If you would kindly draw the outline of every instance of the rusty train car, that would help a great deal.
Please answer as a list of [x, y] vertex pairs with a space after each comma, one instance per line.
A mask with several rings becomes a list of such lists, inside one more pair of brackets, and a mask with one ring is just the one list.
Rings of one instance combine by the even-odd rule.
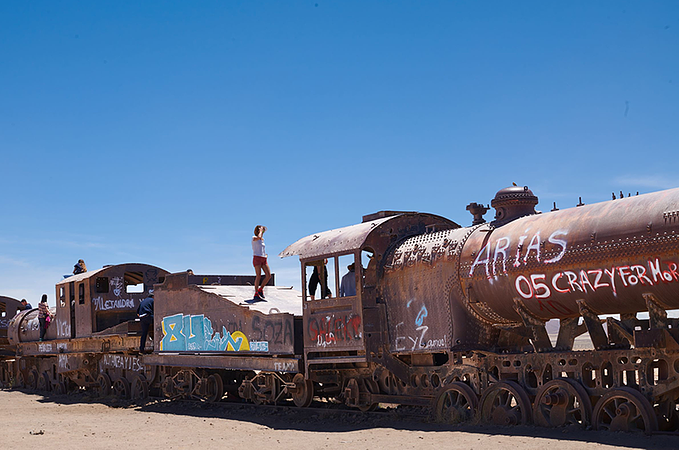
[[37, 308], [19, 312], [10, 319], [7, 331], [9, 348], [15, 352], [15, 359], [2, 361], [4, 373], [9, 374], [4, 381], [16, 386], [63, 393], [82, 387], [98, 389], [102, 394], [108, 394], [113, 387], [122, 393], [129, 392], [139, 373], [143, 373], [144, 367], [138, 354], [139, 342], [139, 323], [135, 321], [137, 308], [141, 299], [145, 298], [156, 283], [161, 282], [168, 272], [160, 268], [144, 264], [120, 264], [68, 277], [56, 284], [56, 309], [50, 309], [54, 318], [46, 332], [45, 338], [41, 342]]
[[[63, 379], [124, 397], [153, 395], [195, 397], [217, 402], [225, 397], [269, 404], [290, 398], [297, 406], [308, 406], [315, 397], [330, 398], [365, 411], [384, 403], [431, 407], [439, 420], [457, 422], [473, 419], [500, 424], [574, 425], [605, 430], [677, 431], [679, 427], [679, 320], [668, 317], [667, 310], [679, 309], [679, 188], [544, 213], [534, 211], [539, 199], [526, 187], [513, 186], [499, 191], [491, 203], [496, 215], [489, 223], [482, 218], [489, 208], [472, 202], [467, 208], [475, 218], [468, 228], [440, 216], [414, 212], [384, 211], [363, 217], [363, 223], [306, 236], [288, 247], [279, 255], [300, 257], [302, 292], [270, 285], [265, 288], [268, 302], [251, 305], [244, 301], [252, 295], [249, 277], [169, 274], [156, 268], [153, 351], [139, 355], [126, 313], [95, 314], [92, 306], [78, 317], [73, 298], [81, 280], [68, 278], [57, 285], [57, 317], [70, 318], [71, 328], [59, 324], [51, 352], [44, 352], [36, 342], [21, 343], [20, 331], [29, 314], [19, 315], [10, 326], [10, 342], [17, 344], [16, 369], [23, 382], [60, 383]], [[136, 372], [123, 363], [117, 372], [105, 364], [108, 357], [136, 357]], [[85, 308], [97, 291], [97, 274], [89, 274], [84, 288]], [[577, 337], [589, 335], [593, 350], [574, 350]], [[310, 274], [321, 286], [320, 298], [306, 289]], [[546, 325], [557, 321], [559, 332], [550, 334]], [[83, 338], [102, 347], [81, 347]], [[144, 279], [144, 296], [152, 281]]]

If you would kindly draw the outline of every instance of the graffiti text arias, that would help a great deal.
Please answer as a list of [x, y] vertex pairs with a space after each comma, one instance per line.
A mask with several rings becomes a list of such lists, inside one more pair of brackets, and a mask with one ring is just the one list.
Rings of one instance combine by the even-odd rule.
[[518, 294], [525, 299], [544, 299], [549, 298], [555, 293], [565, 294], [578, 292], [582, 293], [595, 292], [600, 289], [610, 289], [616, 296], [619, 289], [640, 284], [647, 286], [653, 286], [658, 284], [679, 281], [679, 267], [675, 261], [661, 261], [657, 258], [653, 260], [649, 260], [646, 265], [638, 265], [616, 266], [591, 270], [569, 271], [557, 272], [550, 278], [545, 274], [518, 275], [515, 281], [515, 288]]
[[[519, 240], [515, 250], [510, 250], [512, 243], [510, 237], [502, 237], [493, 242], [488, 242], [478, 254], [469, 272], [469, 277], [473, 276], [475, 269], [479, 266], [485, 266], [485, 273], [488, 278], [495, 277], [498, 273], [498, 263], [501, 262], [502, 268], [502, 273], [507, 274], [507, 261], [510, 256], [514, 256], [514, 261], [512, 265], [517, 268], [527, 263], [530, 256], [534, 255], [537, 262], [548, 264], [555, 263], [561, 260], [566, 253], [567, 242], [564, 238], [568, 235], [568, 230], [557, 230], [550, 235], [546, 240], [559, 252], [550, 259], [543, 259], [544, 245], [545, 243], [541, 241], [541, 234], [538, 230], [532, 237], [526, 234], [519, 237]], [[527, 246], [524, 244], [528, 242]]]

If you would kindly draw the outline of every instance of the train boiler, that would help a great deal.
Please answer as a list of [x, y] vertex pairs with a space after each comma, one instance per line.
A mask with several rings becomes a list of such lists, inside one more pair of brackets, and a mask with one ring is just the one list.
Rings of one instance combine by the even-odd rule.
[[[283, 251], [280, 256], [300, 255], [305, 288], [310, 266], [334, 273], [335, 289], [339, 291], [341, 258], [354, 258], [356, 296], [314, 300], [304, 291], [304, 346], [306, 377], [317, 385], [335, 383], [348, 405], [370, 409], [377, 402], [432, 405], [439, 419], [458, 421], [474, 418], [499, 424], [578, 425], [614, 430], [676, 430], [678, 425], [677, 400], [679, 396], [679, 320], [668, 318], [667, 310], [679, 308], [679, 189], [617, 199], [608, 202], [537, 214], [537, 197], [526, 187], [513, 186], [499, 191], [491, 202], [496, 217], [488, 224], [481, 218], [488, 209], [473, 202], [467, 208], [475, 216], [472, 227], [460, 227], [447, 219], [427, 214], [387, 211], [365, 217], [362, 224], [307, 236]], [[574, 339], [588, 333], [595, 351], [574, 351]], [[550, 336], [545, 324], [551, 319], [559, 320], [558, 334]]]

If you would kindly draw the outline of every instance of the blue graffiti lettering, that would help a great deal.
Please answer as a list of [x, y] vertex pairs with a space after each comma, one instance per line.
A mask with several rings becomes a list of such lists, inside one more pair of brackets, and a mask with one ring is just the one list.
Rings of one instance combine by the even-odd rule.
[[428, 316], [428, 312], [426, 308], [427, 307], [423, 305], [415, 319], [415, 323], [418, 327], [423, 325], [424, 318]]
[[162, 325], [163, 337], [160, 342], [160, 351], [259, 351], [268, 352], [268, 341], [250, 343], [244, 333], [240, 331], [229, 332], [223, 325], [221, 332], [215, 332], [211, 320], [203, 315], [189, 315], [178, 314], [162, 318]]

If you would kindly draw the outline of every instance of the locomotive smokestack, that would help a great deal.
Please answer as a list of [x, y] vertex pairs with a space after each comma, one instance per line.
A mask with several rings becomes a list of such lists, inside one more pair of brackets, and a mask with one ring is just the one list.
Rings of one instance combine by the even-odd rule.
[[466, 208], [473, 216], [472, 226], [477, 225], [485, 223], [486, 221], [482, 216], [490, 209], [482, 204], [474, 203], [470, 203]]
[[539, 200], [527, 186], [510, 186], [497, 192], [495, 198], [491, 201], [491, 205], [496, 211], [495, 220], [491, 223], [495, 226], [500, 226], [524, 216], [536, 214], [535, 207]]

